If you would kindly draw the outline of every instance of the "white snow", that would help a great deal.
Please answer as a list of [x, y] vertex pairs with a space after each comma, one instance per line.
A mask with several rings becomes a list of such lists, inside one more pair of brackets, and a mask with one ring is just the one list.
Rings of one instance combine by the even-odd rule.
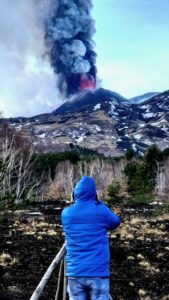
[[141, 115], [146, 119], [151, 118], [156, 116], [156, 114], [152, 113], [145, 113]]
[[156, 126], [160, 125], [162, 120], [154, 122], [151, 123], [152, 126]]
[[80, 143], [84, 141], [85, 137], [85, 133], [83, 133], [80, 137], [76, 138], [77, 143]]
[[149, 205], [163, 205], [163, 203], [162, 202], [152, 201], [154, 202], [149, 203]]
[[17, 127], [16, 125], [16, 130], [19, 131], [22, 129], [22, 125], [18, 125]]
[[114, 106], [113, 102], [109, 102], [110, 105], [111, 103], [111, 108], [110, 113], [114, 113], [115, 108], [115, 104]]
[[136, 139], [140, 139], [142, 136], [142, 134], [136, 133], [138, 134], [134, 134], [134, 138]]
[[41, 216], [43, 214], [39, 212], [28, 212], [28, 215], [35, 216]]
[[145, 108], [146, 113], [149, 113], [151, 108], [149, 104], [141, 106], [144, 110]]
[[144, 109], [147, 109], [149, 107], [146, 105], [140, 106]]
[[165, 125], [163, 125], [162, 128], [164, 131], [168, 133], [168, 127]]
[[94, 124], [93, 127], [93, 128], [99, 132], [101, 131], [101, 129], [98, 125]]
[[95, 105], [93, 109], [93, 111], [99, 110], [101, 108], [101, 104], [99, 103]]
[[138, 151], [139, 155], [144, 156], [144, 153], [140, 151], [139, 152]]
[[152, 142], [150, 140], [144, 139], [144, 143], [148, 145], [152, 145]]
[[134, 142], [132, 145], [133, 150], [136, 151], [137, 151], [136, 144]]
[[38, 136], [41, 138], [45, 138], [45, 133], [43, 133]]

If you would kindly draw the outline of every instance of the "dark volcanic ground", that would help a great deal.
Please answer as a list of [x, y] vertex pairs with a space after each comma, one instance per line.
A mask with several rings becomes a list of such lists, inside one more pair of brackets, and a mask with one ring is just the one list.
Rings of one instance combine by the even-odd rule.
[[[161, 217], [146, 217], [142, 214], [136, 215], [123, 211], [123, 223], [120, 229], [110, 233], [111, 257], [111, 294], [114, 300], [135, 300], [139, 299], [152, 300], [165, 300], [169, 299], [169, 237], [168, 231], [169, 227], [169, 215], [164, 215]], [[39, 217], [20, 214], [4, 219], [0, 226], [0, 300], [28, 300], [51, 262], [62, 245], [64, 240], [59, 222], [60, 211], [56, 209], [57, 217], [53, 214], [53, 211], [45, 213]], [[57, 270], [53, 275], [43, 295], [40, 299], [54, 300], [57, 282]]]

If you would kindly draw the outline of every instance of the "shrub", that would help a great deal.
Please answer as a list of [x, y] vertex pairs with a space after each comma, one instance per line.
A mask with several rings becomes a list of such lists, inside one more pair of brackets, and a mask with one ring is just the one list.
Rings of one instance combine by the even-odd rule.
[[167, 204], [163, 206], [158, 206], [154, 209], [153, 214], [154, 217], [163, 216], [161, 215], [168, 214], [169, 212], [169, 205]]
[[127, 161], [131, 161], [135, 156], [135, 154], [134, 150], [130, 149], [127, 151], [126, 150], [125, 156], [127, 160]]
[[152, 174], [152, 170], [150, 167], [146, 162], [142, 161], [143, 162], [130, 162], [126, 165], [125, 169], [125, 173], [127, 177], [128, 188], [128, 192], [132, 194], [132, 195], [145, 194], [151, 193], [153, 191], [155, 184], [155, 177], [153, 173]]
[[119, 193], [120, 191], [120, 183], [116, 181], [112, 182], [108, 187], [108, 190], [109, 202], [114, 203], [118, 203], [120, 199]]
[[139, 206], [146, 205], [152, 202], [153, 200], [153, 196], [150, 194], [138, 194], [134, 195], [131, 199], [130, 197], [130, 203], [135, 206]]

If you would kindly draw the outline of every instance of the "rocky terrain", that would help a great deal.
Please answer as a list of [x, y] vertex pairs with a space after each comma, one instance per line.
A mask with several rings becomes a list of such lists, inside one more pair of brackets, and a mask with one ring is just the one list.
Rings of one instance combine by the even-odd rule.
[[[123, 220], [122, 224], [118, 230], [110, 232], [111, 266], [111, 294], [114, 300], [169, 300], [169, 276], [168, 272], [169, 262], [169, 236], [168, 232], [169, 226], [169, 214], [158, 217], [154, 217], [151, 212], [144, 209], [140, 211], [134, 211], [130, 209], [123, 209], [121, 216]], [[64, 240], [59, 220], [61, 210], [56, 207], [42, 212], [42, 214], [18, 213], [12, 217], [1, 220], [0, 231], [1, 232], [0, 239], [0, 300], [28, 300], [49, 265], [62, 245]], [[50, 300], [54, 299], [57, 282], [57, 272], [54, 273], [41, 299], [46, 299]]]
[[17, 118], [8, 120], [15, 129], [22, 132], [22, 134], [28, 137], [33, 141], [35, 145], [41, 145], [41, 147], [49, 151], [60, 151], [60, 149], [68, 148], [72, 144], [92, 149], [108, 156], [120, 155], [128, 149], [132, 149], [142, 155], [147, 147], [152, 144], [156, 144], [162, 149], [168, 147], [169, 143], [169, 91], [156, 95], [149, 99], [144, 101], [137, 101], [127, 100], [118, 94], [102, 89], [93, 92], [89, 92], [80, 94], [70, 101], [65, 103], [60, 107], [51, 113], [40, 115], [30, 118]]

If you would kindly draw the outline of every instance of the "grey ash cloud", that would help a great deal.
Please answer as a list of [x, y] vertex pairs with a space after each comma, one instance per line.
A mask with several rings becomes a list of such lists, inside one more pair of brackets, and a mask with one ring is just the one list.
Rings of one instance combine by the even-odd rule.
[[2, 0], [0, 3], [0, 109], [5, 117], [20, 116], [31, 116], [39, 113], [48, 112], [57, 107], [61, 102], [61, 98], [57, 88], [57, 80], [48, 58], [44, 54], [46, 50], [44, 39], [45, 30], [44, 25], [44, 20], [50, 13], [50, 0]]
[[95, 82], [96, 78], [96, 54], [94, 51], [94, 44], [92, 38], [95, 31], [94, 21], [91, 16], [92, 2], [91, 0], [52, 0], [50, 3], [50, 12], [46, 21], [46, 34], [45, 36], [46, 44], [53, 68], [59, 79], [59, 88], [61, 92], [67, 95], [74, 94], [79, 91], [81, 78], [85, 75], [88, 79], [92, 78]]

